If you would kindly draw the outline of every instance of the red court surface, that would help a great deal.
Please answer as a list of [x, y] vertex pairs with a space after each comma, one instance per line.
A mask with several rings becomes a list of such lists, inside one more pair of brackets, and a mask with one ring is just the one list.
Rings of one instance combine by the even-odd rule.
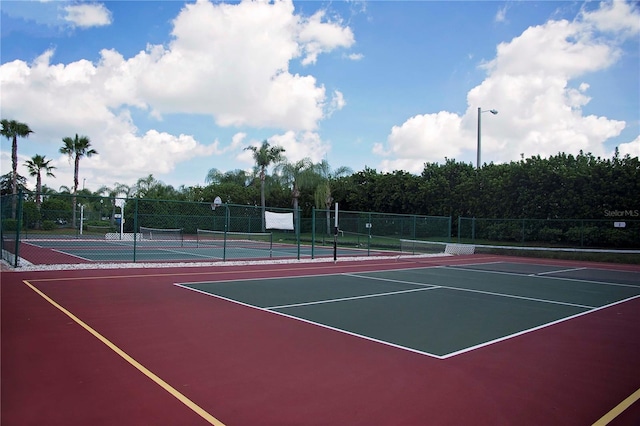
[[[3, 272], [1, 278], [1, 425], [209, 425], [591, 425], [612, 410], [619, 414], [608, 425], [637, 425], [640, 418], [640, 404], [637, 397], [628, 409], [618, 405], [640, 390], [640, 302], [638, 298], [443, 360], [403, 350], [179, 288], [173, 283], [327, 274], [416, 267], [486, 261], [498, 258], [477, 255], [440, 258], [421, 262], [390, 260], [203, 267]], [[640, 271], [636, 266], [595, 265], [602, 268]], [[556, 261], [557, 266], [578, 264]]]

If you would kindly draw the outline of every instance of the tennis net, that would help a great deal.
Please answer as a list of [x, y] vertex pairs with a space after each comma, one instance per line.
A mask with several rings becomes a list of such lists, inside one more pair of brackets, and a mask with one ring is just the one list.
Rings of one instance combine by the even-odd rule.
[[226, 249], [239, 249], [262, 250], [267, 250], [271, 255], [273, 247], [273, 233], [267, 233], [231, 232], [225, 231], [221, 231], [197, 229], [197, 247], [218, 247]]
[[401, 239], [400, 243], [401, 253], [408, 255], [439, 254], [437, 253], [452, 255], [475, 254], [506, 256], [575, 260], [623, 263], [640, 263], [640, 250], [614, 249], [592, 249], [561, 247], [521, 246], [463, 244]]
[[184, 242], [183, 229], [181, 228], [168, 229], [158, 228], [142, 227], [142, 225], [139, 229], [139, 235], [140, 241], [158, 242], [167, 243], [179, 243], [182, 247]]
[[448, 254], [452, 255], [471, 254], [475, 253], [475, 246], [467, 244], [459, 244], [442, 242], [438, 242], [418, 240], [400, 239], [400, 249], [401, 253], [406, 254], [420, 255], [421, 254]]

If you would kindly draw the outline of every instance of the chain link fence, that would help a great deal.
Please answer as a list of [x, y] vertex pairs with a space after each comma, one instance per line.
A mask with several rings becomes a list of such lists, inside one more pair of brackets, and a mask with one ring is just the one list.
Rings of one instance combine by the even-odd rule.
[[[59, 194], [45, 195], [38, 202], [32, 194], [24, 194], [4, 196], [0, 199], [3, 259], [15, 266], [33, 264], [65, 264], [103, 262], [180, 262], [315, 257], [336, 255], [333, 249], [333, 211], [314, 210], [311, 217], [301, 217], [301, 213], [292, 209], [266, 207], [265, 211], [259, 206], [148, 199]], [[338, 256], [372, 255], [371, 250], [400, 250], [400, 239], [427, 239], [447, 241], [451, 234], [451, 218], [440, 217], [341, 211]]]
[[[347, 211], [338, 211], [338, 232], [336, 238], [337, 246], [366, 249], [368, 254], [372, 250], [401, 251], [401, 240], [406, 239], [424, 240], [446, 242], [450, 241], [451, 231], [451, 217], [394, 214], [386, 213]], [[335, 222], [336, 211], [332, 210], [314, 209], [311, 220], [311, 243], [313, 247], [320, 246], [329, 246], [334, 244]]]
[[625, 249], [640, 248], [640, 220], [622, 218], [601, 220], [587, 219], [492, 219], [459, 217], [458, 222], [458, 242], [484, 244], [527, 245], [535, 246], [540, 245], [585, 248], [616, 248]]

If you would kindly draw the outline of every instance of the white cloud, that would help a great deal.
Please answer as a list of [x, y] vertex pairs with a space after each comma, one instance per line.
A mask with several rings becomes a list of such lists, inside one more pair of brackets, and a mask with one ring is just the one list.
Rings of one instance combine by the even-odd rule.
[[325, 15], [324, 11], [320, 10], [309, 18], [302, 20], [299, 33], [299, 39], [302, 43], [306, 55], [302, 62], [303, 66], [316, 63], [318, 54], [329, 51], [339, 47], [350, 47], [355, 41], [352, 31], [347, 27], [342, 27], [340, 23], [322, 22]]
[[508, 5], [507, 3], [500, 8], [498, 10], [494, 18], [495, 23], [496, 22], [505, 22], [506, 20], [506, 16]]
[[[284, 155], [289, 162], [295, 162], [306, 158], [310, 158], [315, 163], [322, 161], [330, 150], [330, 145], [321, 139], [320, 134], [313, 132], [299, 132], [289, 131], [282, 134], [274, 135], [266, 139], [271, 146], [279, 146], [285, 149]], [[236, 158], [252, 166], [254, 165], [254, 160], [250, 151], [244, 151]], [[249, 145], [259, 147], [262, 141], [255, 141]]]
[[345, 102], [344, 96], [341, 91], [336, 90], [333, 94], [330, 104], [327, 110], [327, 116], [331, 116], [334, 112], [343, 109], [346, 104], [346, 100]]
[[95, 3], [91, 4], [76, 4], [63, 7], [66, 13], [65, 20], [75, 26], [83, 28], [88, 28], [96, 26], [105, 26], [111, 24], [111, 12], [102, 4]]
[[243, 2], [239, 4], [213, 4], [204, 0], [186, 6], [174, 21], [173, 40], [168, 47], [151, 46], [130, 60], [112, 65], [124, 70], [136, 77], [137, 86], [136, 96], [145, 100], [156, 113], [166, 114], [175, 112], [211, 114], [220, 126], [242, 126], [273, 127], [296, 130], [314, 130], [325, 116], [323, 109], [326, 93], [313, 76], [288, 73], [289, 62], [305, 52], [303, 63], [314, 63], [319, 54], [340, 47], [349, 47], [353, 42], [353, 35], [350, 29], [333, 22], [322, 22], [324, 14], [318, 13], [306, 20], [295, 15], [292, 2]]
[[640, 19], [638, 19], [638, 10], [634, 3], [628, 3], [624, 1], [614, 0], [615, 1], [601, 2], [597, 10], [589, 12], [583, 9], [581, 16], [583, 22], [591, 24], [600, 31], [615, 33], [628, 37], [640, 33]]
[[[211, 115], [220, 126], [245, 126], [279, 128], [286, 132], [273, 138], [284, 145], [292, 159], [308, 156], [320, 160], [330, 147], [314, 132], [323, 118], [345, 105], [342, 93], [335, 91], [328, 102], [324, 87], [311, 75], [292, 74], [288, 70], [290, 61], [300, 57], [304, 63], [315, 63], [319, 54], [349, 46], [354, 42], [351, 30], [340, 23], [327, 21], [321, 12], [307, 19], [296, 15], [291, 1], [265, 2], [244, 1], [238, 4], [221, 4], [200, 0], [184, 7], [173, 22], [172, 40], [167, 46], [151, 45], [129, 59], [114, 50], [102, 49], [98, 63], [82, 60], [66, 64], [54, 63], [54, 50], [47, 50], [31, 64], [18, 60], [0, 65], [0, 82], [2, 89], [3, 117], [18, 117], [37, 131], [33, 138], [39, 143], [60, 144], [61, 138], [77, 133], [90, 136], [92, 145], [101, 154], [82, 163], [83, 174], [91, 181], [106, 185], [152, 173], [160, 174], [173, 170], [177, 164], [194, 158], [220, 154], [241, 149], [246, 134], [237, 133], [229, 145], [222, 147], [219, 141], [197, 141], [192, 135], [175, 135], [150, 129], [141, 134], [133, 122], [131, 108], [139, 109], [158, 119], [170, 113]], [[108, 24], [112, 18], [102, 4], [66, 6], [68, 17], [77, 26]], [[60, 167], [68, 167], [61, 159]]]
[[[401, 167], [406, 170], [421, 171], [424, 161], [441, 161], [446, 157], [476, 161], [478, 108], [500, 110], [500, 115], [482, 114], [482, 162], [502, 162], [520, 159], [520, 154], [548, 156], [559, 152], [576, 153], [581, 150], [598, 155], [605, 155], [604, 141], [619, 135], [625, 127], [625, 122], [601, 116], [583, 115], [583, 107], [592, 100], [588, 95], [589, 85], [578, 80], [584, 74], [608, 68], [620, 58], [618, 43], [624, 38], [612, 39], [597, 30], [612, 30], [612, 22], [626, 12], [640, 23], [639, 11], [616, 4], [603, 3], [597, 11], [581, 13], [575, 21], [549, 21], [543, 25], [531, 27], [509, 42], [498, 44], [496, 58], [480, 66], [489, 73], [483, 82], [469, 91], [467, 97], [468, 107], [464, 115], [443, 112], [412, 117], [400, 126], [394, 126], [384, 146], [374, 146], [374, 152], [385, 157], [380, 166], [385, 170], [394, 170]], [[630, 19], [624, 18], [618, 35], [638, 33]], [[632, 144], [620, 148], [633, 149], [636, 145]]]
[[436, 114], [417, 115], [409, 119], [401, 125], [393, 127], [387, 141], [390, 150], [385, 153], [381, 145], [375, 147], [377, 153], [396, 158], [391, 160], [384, 160], [381, 165], [382, 171], [404, 170], [415, 173], [420, 173], [425, 162], [438, 161], [446, 157], [451, 158], [457, 157], [466, 141], [462, 140], [461, 119], [457, 114], [446, 112], [440, 112]]
[[[620, 156], [630, 155], [632, 157], [640, 157], [640, 135], [633, 140], [632, 142], [620, 144], [621, 145], [618, 147]], [[613, 153], [610, 154], [613, 155]]]

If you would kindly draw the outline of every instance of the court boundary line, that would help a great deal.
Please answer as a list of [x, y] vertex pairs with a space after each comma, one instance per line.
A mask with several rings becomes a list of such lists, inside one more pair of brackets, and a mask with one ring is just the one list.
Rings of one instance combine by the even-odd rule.
[[583, 270], [590, 269], [587, 267], [577, 267], [575, 268], [571, 268], [560, 270], [556, 270], [531, 274], [529, 275], [534, 276], [542, 276], [550, 274], [555, 274], [565, 272], [569, 272]]
[[[613, 286], [618, 286], [636, 288], [640, 288], [640, 285], [627, 284], [621, 283], [614, 283], [605, 281], [585, 280], [585, 279], [557, 277], [546, 275], [517, 273], [513, 272], [484, 270], [480, 269], [473, 269], [469, 267], [463, 267], [466, 265], [444, 265], [435, 267], [440, 268], [446, 268], [464, 271], [488, 273], [508, 275], [537, 278], [548, 279], [571, 281]], [[639, 273], [634, 271], [613, 270], [616, 272], [628, 272], [636, 274]], [[587, 269], [604, 270], [597, 268], [587, 268]], [[466, 266], [473, 266], [473, 264], [469, 264]], [[510, 263], [509, 261], [504, 263]]]
[[[593, 309], [597, 307], [587, 305], [583, 305], [566, 302], [562, 302], [544, 299], [533, 298], [524, 296], [511, 295], [509, 294], [492, 292], [481, 290], [454, 287], [443, 285], [436, 285], [440, 288], [459, 291], [471, 292], [490, 295], [500, 297], [513, 298], [526, 300], [543, 303], [556, 304], [576, 307], [588, 309]], [[350, 274], [342, 274], [345, 275], [361, 278], [386, 281], [399, 282], [409, 284], [431, 286], [436, 284], [421, 283], [406, 281], [393, 280], [379, 277], [369, 277], [364, 275]]]
[[408, 347], [403, 346], [386, 341], [363, 335], [353, 332], [328, 325], [316, 322], [274, 310], [270, 310], [265, 308], [243, 302], [187, 286], [190, 284], [188, 283], [174, 283], [175, 286], [217, 299], [236, 304], [249, 308], [258, 310], [266, 313], [285, 317], [292, 320], [301, 322], [316, 326], [321, 328], [348, 335], [380, 344], [415, 353], [439, 359], [443, 359], [442, 356]]
[[331, 299], [328, 299], [310, 302], [305, 302], [293, 304], [277, 306], [265, 307], [262, 309], [271, 310], [289, 308], [293, 307], [306, 306], [330, 303], [377, 297], [408, 293], [412, 292], [432, 290], [441, 287], [434, 286], [429, 287], [413, 289], [394, 291], [392, 292], [378, 293], [367, 295], [355, 296]]
[[[616, 301], [606, 305], [588, 308], [583, 305], [568, 305], [570, 306], [579, 307], [586, 310], [569, 316], [563, 317], [553, 321], [545, 323], [475, 345], [442, 355], [439, 355], [363, 335], [353, 332], [302, 318], [274, 310], [258, 306], [243, 302], [194, 288], [188, 286], [192, 284], [215, 284], [219, 282], [202, 281], [191, 283], [174, 283], [175, 286], [218, 299], [237, 304], [246, 307], [255, 309], [272, 314], [281, 315], [288, 318], [342, 333], [399, 349], [443, 360], [504, 341], [540, 330], [555, 325], [620, 304], [625, 303], [640, 298], [640, 294]], [[266, 279], [283, 279], [313, 277], [318, 275], [312, 275], [308, 276], [270, 277]], [[262, 280], [262, 278], [254, 278], [247, 280], [230, 280], [224, 282]], [[446, 288], [446, 286], [435, 286], [424, 289], [431, 290], [438, 288]], [[348, 273], [339, 273], [335, 274], [327, 274], [327, 276], [334, 275], [348, 275]], [[431, 286], [430, 284], [418, 283], [413, 284], [424, 286]], [[369, 272], [382, 272], [380, 271], [366, 271]], [[563, 305], [567, 304], [554, 302]], [[411, 282], [404, 281], [406, 284]]]
[[22, 280], [22, 282], [51, 305], [63, 313], [78, 325], [85, 330], [136, 369], [163, 389], [204, 420], [215, 426], [226, 426], [222, 422], [213, 416], [150, 370], [97, 331], [54, 300], [36, 287], [27, 280]]
[[606, 426], [618, 416], [640, 399], [640, 388], [626, 398], [594, 423], [592, 426]]
[[[51, 251], [61, 254], [69, 256], [83, 260], [89, 262], [94, 262], [93, 260], [74, 254], [63, 251], [56, 249], [51, 249]], [[41, 248], [46, 249], [48, 248], [38, 247]]]

